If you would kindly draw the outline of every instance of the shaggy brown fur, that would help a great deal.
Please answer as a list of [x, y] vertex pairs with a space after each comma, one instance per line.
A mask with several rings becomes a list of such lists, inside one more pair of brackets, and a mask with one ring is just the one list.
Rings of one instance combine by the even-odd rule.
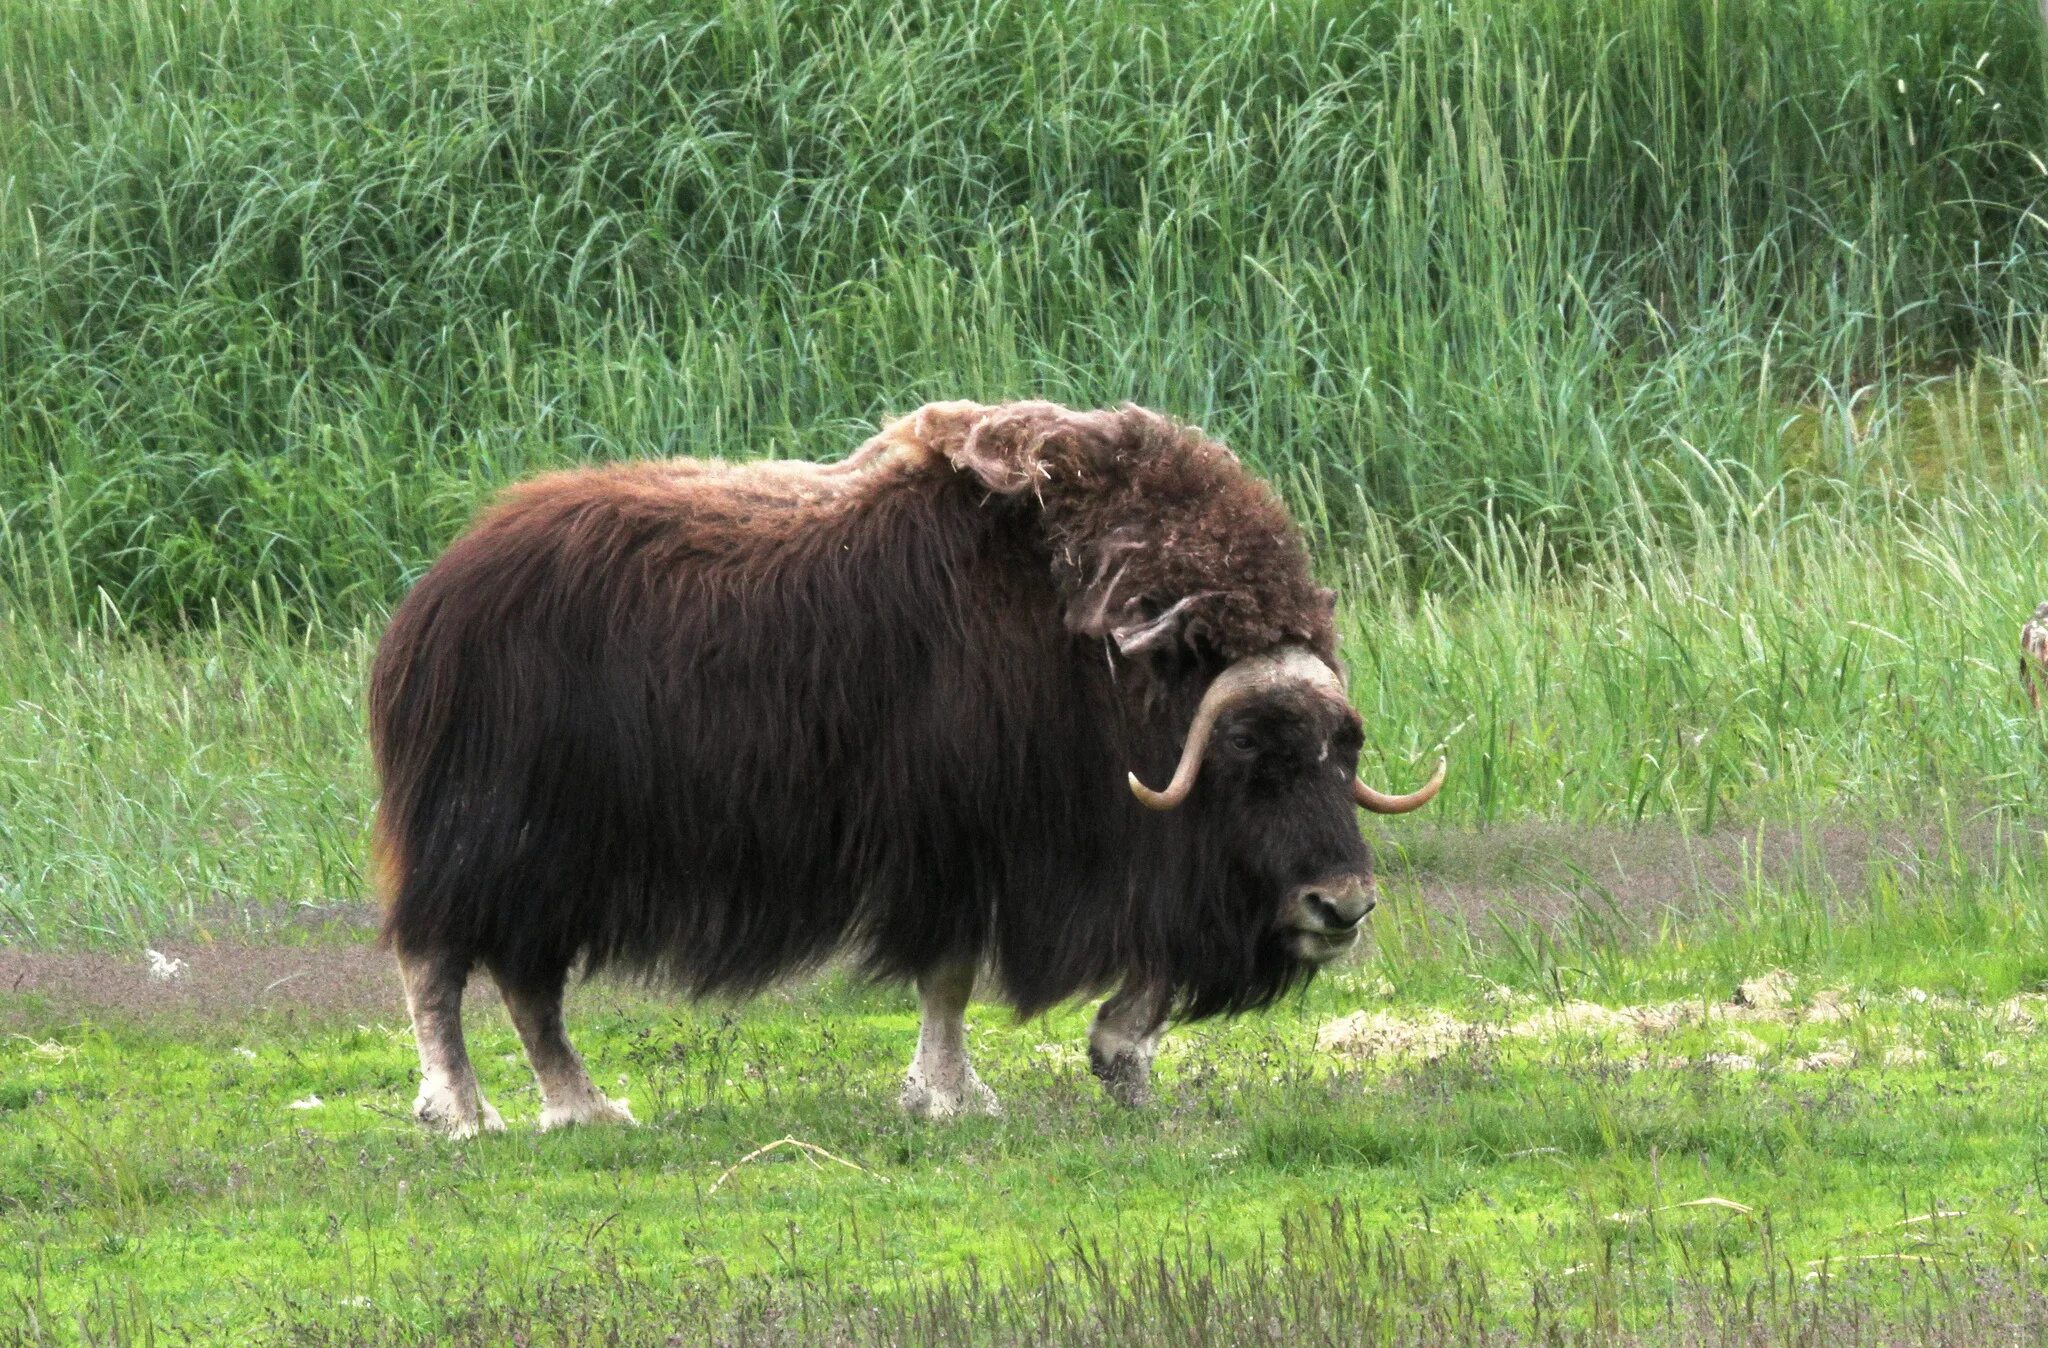
[[557, 988], [572, 965], [625, 965], [703, 992], [742, 992], [849, 947], [880, 977], [911, 977], [953, 959], [986, 959], [1021, 1011], [1134, 977], [1166, 989], [1183, 1015], [1260, 1006], [1309, 973], [1276, 923], [1282, 895], [1317, 876], [1370, 871], [1347, 791], [1359, 737], [1348, 708], [1307, 703], [1246, 707], [1187, 806], [1164, 815], [1139, 808], [1124, 785], [1126, 769], [1164, 781], [1204, 687], [1234, 660], [1294, 643], [1333, 658], [1332, 593], [1313, 584], [1306, 550], [1276, 497], [1220, 445], [1141, 408], [1076, 413], [1049, 403], [943, 403], [893, 423], [840, 465], [663, 461], [557, 473], [512, 489], [431, 569], [395, 614], [371, 673], [370, 715], [382, 796], [376, 838], [390, 893], [385, 934], [406, 955], [488, 967], [508, 987]]
[[978, 478], [993, 494], [1030, 497], [1038, 508], [1071, 631], [1104, 637], [1146, 608], [1194, 596], [1181, 636], [1230, 662], [1287, 644], [1303, 644], [1334, 665], [1333, 592], [1311, 583], [1307, 550], [1279, 499], [1220, 444], [1142, 408], [1075, 414], [1053, 404], [1028, 402], [993, 408], [970, 403], [935, 404], [893, 426], [876, 443], [904, 435]]

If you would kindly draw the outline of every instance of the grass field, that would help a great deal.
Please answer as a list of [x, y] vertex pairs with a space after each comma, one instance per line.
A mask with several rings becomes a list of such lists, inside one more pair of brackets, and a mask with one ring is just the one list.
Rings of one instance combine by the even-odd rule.
[[[2048, 1055], [2048, 725], [2019, 692], [2013, 637], [2048, 589], [2048, 83], [2040, 18], [2028, 0], [1485, 0], [836, 6], [809, 0], [402, 0], [374, 7], [325, 0], [0, 0], [0, 1343], [1973, 1344], [2048, 1340], [2048, 1121], [2038, 1083]], [[563, 461], [672, 452], [833, 456], [924, 398], [1033, 395], [1093, 405], [1131, 398], [1206, 424], [1285, 490], [1335, 585], [1369, 778], [1406, 787], [1446, 751], [1453, 775], [1426, 817], [1370, 822], [1387, 896], [1359, 956], [1270, 1014], [1174, 1031], [1151, 1113], [1106, 1105], [1079, 1055], [1088, 1007], [1023, 1024], [978, 1006], [971, 1041], [1004, 1118], [912, 1125], [893, 1104], [916, 1031], [913, 998], [832, 972], [740, 1007], [680, 1005], [649, 990], [596, 984], [571, 1000], [578, 1042], [646, 1127], [544, 1136], [512, 1032], [488, 998], [473, 1030], [481, 1076], [513, 1132], [457, 1147], [409, 1123], [414, 1052], [387, 962], [368, 946], [362, 675], [388, 606], [496, 485]]]
[[[1079, 1011], [1020, 1026], [993, 1010], [973, 1017], [973, 1046], [1007, 1116], [934, 1129], [901, 1118], [893, 1096], [916, 1022], [909, 997], [828, 978], [737, 1010], [679, 1008], [623, 990], [587, 989], [578, 1001], [585, 1052], [648, 1121], [642, 1130], [533, 1135], [536, 1102], [507, 1024], [487, 1013], [474, 1034], [484, 1081], [515, 1131], [465, 1147], [430, 1137], [410, 1122], [412, 1054], [390, 975], [332, 931], [264, 942], [159, 941], [190, 967], [161, 985], [127, 955], [0, 965], [37, 990], [8, 997], [0, 1156], [12, 1342], [254, 1339], [305, 1342], [692, 1342], [718, 1324], [731, 1342], [1021, 1341], [1106, 1342], [1273, 1341], [1467, 1342], [1479, 1331], [1607, 1342], [1631, 1326], [1669, 1342], [1933, 1341], [2026, 1341], [2048, 1325], [2039, 1279], [2043, 1032], [2040, 869], [2029, 849], [1894, 851], [1863, 875], [1763, 868], [1727, 913], [1693, 888], [1682, 846], [1660, 861], [1644, 834], [1611, 834], [1624, 856], [1595, 862], [1584, 838], [1546, 829], [1515, 834], [1519, 867], [1451, 832], [1431, 872], [1390, 877], [1376, 955], [1272, 1015], [1172, 1035], [1158, 1107], [1140, 1116], [1106, 1104], [1081, 1061]], [[1558, 942], [1470, 942], [1423, 900], [1444, 880], [1481, 885], [1499, 902], [1555, 886], [1597, 925], [1560, 921]], [[1614, 899], [1622, 869], [1671, 902]], [[816, 1159], [789, 1147], [743, 1158], [786, 1136], [827, 1150]]]

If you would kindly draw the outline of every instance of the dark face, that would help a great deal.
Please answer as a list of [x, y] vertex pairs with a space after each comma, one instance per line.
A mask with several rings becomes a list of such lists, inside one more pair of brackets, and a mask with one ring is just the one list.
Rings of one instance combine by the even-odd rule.
[[1233, 708], [1219, 720], [1202, 764], [1204, 826], [1217, 828], [1234, 862], [1256, 894], [1253, 918], [1302, 961], [1319, 965], [1332, 959], [1355, 943], [1359, 924], [1375, 905], [1371, 852], [1359, 833], [1352, 790], [1362, 738], [1358, 717], [1347, 706], [1310, 688], [1290, 689]]

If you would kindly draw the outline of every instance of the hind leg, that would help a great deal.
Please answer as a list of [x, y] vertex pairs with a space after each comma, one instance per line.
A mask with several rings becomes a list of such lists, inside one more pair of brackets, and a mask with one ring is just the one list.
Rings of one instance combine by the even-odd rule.
[[975, 965], [969, 960], [935, 969], [919, 976], [917, 984], [921, 1005], [921, 1022], [917, 1048], [900, 1097], [901, 1108], [917, 1118], [942, 1119], [965, 1114], [1000, 1115], [1001, 1108], [992, 1091], [978, 1078], [966, 1053], [964, 1015], [975, 981]]
[[494, 972], [506, 1005], [522, 1041], [540, 1089], [543, 1104], [538, 1128], [545, 1131], [573, 1124], [608, 1123], [635, 1124], [627, 1101], [610, 1099], [594, 1086], [579, 1055], [567, 1039], [561, 1012], [567, 973], [565, 969], [518, 980]]
[[400, 968], [421, 1062], [422, 1082], [412, 1110], [418, 1121], [459, 1140], [473, 1137], [480, 1131], [503, 1131], [504, 1126], [497, 1112], [481, 1096], [466, 1048], [461, 1021], [461, 1003], [468, 973], [467, 962], [440, 955], [400, 953]]

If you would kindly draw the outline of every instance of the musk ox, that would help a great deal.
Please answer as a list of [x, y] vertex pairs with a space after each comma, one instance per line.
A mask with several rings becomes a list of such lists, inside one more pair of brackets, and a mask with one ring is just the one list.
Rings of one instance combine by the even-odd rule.
[[963, 1012], [979, 972], [1019, 1014], [1113, 988], [1090, 1032], [1090, 1062], [1115, 1099], [1141, 1103], [1163, 1025], [1266, 1005], [1350, 945], [1374, 902], [1370, 858], [1353, 810], [1408, 811], [1432, 798], [1444, 771], [1409, 796], [1385, 796], [1355, 779], [1362, 727], [1336, 671], [1332, 591], [1315, 586], [1303, 540], [1276, 497], [1219, 444], [1142, 408], [1085, 412], [1031, 402], [934, 404], [890, 425], [839, 465], [668, 460], [559, 472], [511, 489], [428, 571], [397, 610], [373, 662], [369, 716], [382, 793], [375, 828], [378, 867], [423, 1069], [415, 1115], [457, 1136], [503, 1126], [479, 1093], [459, 1024], [465, 980], [480, 965], [498, 985], [540, 1084], [543, 1126], [632, 1118], [594, 1086], [563, 1031], [562, 997], [570, 970], [624, 969], [699, 994], [744, 994], [843, 952], [873, 977], [915, 982], [923, 1019], [901, 1104], [921, 1117], [997, 1109], [964, 1053]]

